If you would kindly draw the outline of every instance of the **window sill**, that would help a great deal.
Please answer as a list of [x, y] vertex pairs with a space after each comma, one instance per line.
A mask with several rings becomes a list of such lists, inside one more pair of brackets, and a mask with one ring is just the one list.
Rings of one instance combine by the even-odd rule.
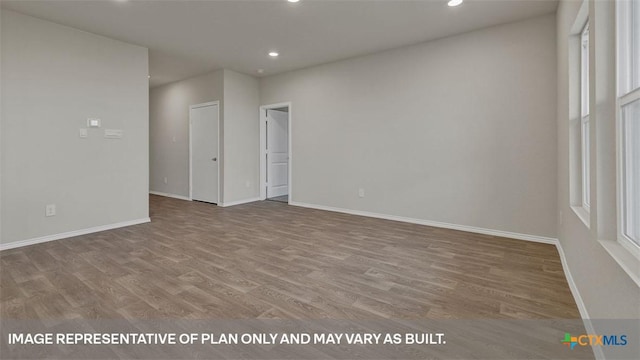
[[640, 259], [633, 254], [621, 244], [617, 241], [607, 240], [600, 240], [599, 242], [629, 276], [634, 281], [639, 288], [640, 286]]
[[571, 206], [571, 208], [578, 217], [585, 225], [588, 228], [590, 228], [590, 214], [584, 207], [580, 206]]

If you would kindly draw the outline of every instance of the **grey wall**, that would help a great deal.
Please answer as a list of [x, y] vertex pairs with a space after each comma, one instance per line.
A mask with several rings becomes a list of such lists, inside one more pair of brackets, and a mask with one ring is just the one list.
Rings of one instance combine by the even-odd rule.
[[[189, 106], [214, 101], [220, 101], [220, 120], [222, 130], [224, 122], [224, 95], [223, 82], [224, 72], [220, 70], [208, 74], [153, 88], [150, 92], [150, 190], [153, 191], [187, 197], [189, 196]], [[221, 188], [223, 185], [223, 172], [224, 150], [221, 152], [220, 170]], [[223, 142], [219, 146], [223, 150]], [[163, 183], [166, 176], [167, 184]], [[224, 137], [220, 136], [222, 142]]]
[[[2, 112], [2, 185], [2, 244], [99, 226], [148, 218], [148, 49], [94, 35], [2, 9], [1, 32]], [[102, 128], [89, 130], [89, 138], [79, 139], [79, 128], [84, 128], [88, 117], [102, 118]], [[104, 128], [124, 130], [124, 138], [120, 140], [103, 139]], [[45, 218], [45, 204], [57, 204], [57, 216]]]
[[591, 227], [587, 228], [570, 207], [569, 125], [572, 116], [576, 116], [578, 107], [577, 96], [570, 96], [571, 86], [577, 86], [576, 77], [570, 77], [570, 59], [571, 30], [582, 3], [578, 1], [561, 1], [557, 14], [558, 80], [557, 132], [558, 136], [558, 193], [557, 206], [562, 217], [559, 227], [558, 237], [564, 251], [571, 274], [590, 318], [640, 318], [640, 289], [605, 250], [598, 240], [608, 241], [615, 240], [616, 232], [615, 201], [615, 120], [615, 75], [613, 47], [615, 43], [613, 24], [614, 15], [613, 2], [592, 2], [589, 9], [590, 25], [591, 103], [590, 120], [593, 130], [591, 141], [592, 145], [591, 210]]
[[[240, 201], [258, 197], [259, 155], [259, 93], [258, 80], [253, 77], [228, 70], [221, 70], [151, 89], [150, 98], [150, 132], [151, 154], [150, 191], [185, 197], [189, 197], [189, 105], [213, 101], [220, 101], [221, 154], [220, 155], [221, 203]], [[167, 185], [163, 182], [167, 176]]]
[[224, 175], [224, 203], [254, 199], [259, 196], [258, 180], [259, 174], [259, 84], [256, 78], [228, 70], [224, 70], [224, 152], [225, 156]]
[[[435, 41], [269, 77], [261, 79], [261, 105], [292, 101], [293, 191], [292, 198], [298, 202], [548, 237], [556, 237], [556, 43], [554, 14], [504, 25]], [[358, 198], [358, 188], [365, 188], [365, 198]]]

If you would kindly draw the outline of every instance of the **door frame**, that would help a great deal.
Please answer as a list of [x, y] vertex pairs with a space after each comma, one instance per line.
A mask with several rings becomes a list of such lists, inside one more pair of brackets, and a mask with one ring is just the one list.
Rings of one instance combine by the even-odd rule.
[[292, 196], [293, 191], [292, 174], [293, 165], [292, 136], [292, 103], [290, 101], [265, 105], [261, 105], [259, 110], [260, 137], [259, 142], [260, 146], [259, 151], [259, 164], [260, 168], [259, 171], [260, 175], [259, 180], [260, 200], [265, 200], [266, 198], [266, 149], [266, 111], [284, 107], [288, 107], [288, 151], [289, 155], [288, 168], [288, 202], [290, 205], [293, 201]]
[[217, 146], [218, 150], [217, 161], [218, 166], [217, 177], [217, 201], [216, 205], [220, 206], [221, 202], [220, 195], [220, 174], [221, 170], [222, 158], [220, 151], [220, 101], [212, 101], [210, 102], [195, 104], [189, 106], [189, 175], [189, 200], [193, 202], [192, 194], [193, 184], [192, 167], [193, 169], [192, 158], [193, 151], [192, 146], [192, 127], [191, 110], [202, 107], [212, 106], [216, 105], [217, 107], [218, 118], [217, 135], [218, 139]]

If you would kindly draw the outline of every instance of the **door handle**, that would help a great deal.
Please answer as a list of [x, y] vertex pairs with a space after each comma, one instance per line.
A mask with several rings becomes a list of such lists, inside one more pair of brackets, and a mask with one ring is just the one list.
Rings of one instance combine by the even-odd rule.
[[210, 160], [214, 161], [217, 161], [217, 157], [215, 157]]

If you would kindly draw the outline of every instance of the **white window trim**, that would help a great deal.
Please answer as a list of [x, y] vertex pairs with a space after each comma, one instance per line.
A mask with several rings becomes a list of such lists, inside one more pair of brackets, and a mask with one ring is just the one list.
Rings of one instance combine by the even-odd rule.
[[585, 210], [583, 206], [571, 206], [571, 208], [578, 217], [585, 225], [588, 228], [590, 228], [590, 213], [586, 210]]
[[590, 133], [585, 133], [590, 127], [590, 96], [589, 92], [590, 86], [589, 82], [590, 78], [589, 43], [589, 21], [588, 17], [580, 33], [580, 107], [581, 121], [580, 125], [581, 157], [581, 179], [582, 185], [581, 198], [580, 202], [582, 209], [578, 214], [588, 228], [590, 225], [590, 193], [591, 189], [590, 182], [590, 146]]
[[[623, 95], [631, 92], [632, 73], [632, 66], [629, 55], [631, 40], [629, 37], [631, 17], [631, 1], [616, 1], [616, 50], [616, 63], [617, 75], [616, 82], [617, 94], [619, 98]], [[626, 32], [620, 33], [620, 28], [625, 28]], [[623, 43], [627, 46], [622, 46]]]
[[[617, 90], [616, 111], [616, 162], [617, 168], [616, 172], [617, 212], [617, 239], [605, 239], [598, 241], [635, 283], [640, 287], [640, 249], [632, 240], [627, 238], [623, 233], [624, 217], [624, 192], [622, 186], [624, 185], [623, 162], [622, 116], [622, 107], [640, 98], [640, 89], [631, 90], [631, 77], [633, 76], [630, 62], [628, 30], [620, 34], [620, 28], [630, 28], [630, 2], [616, 1], [616, 55], [616, 86]], [[627, 46], [621, 46], [626, 42]]]
[[[640, 261], [640, 247], [632, 240], [625, 235], [623, 230], [625, 225], [625, 198], [624, 194], [625, 178], [624, 170], [625, 168], [624, 149], [625, 143], [622, 120], [622, 110], [624, 106], [636, 101], [640, 100], [640, 88], [638, 88], [622, 96], [617, 99], [616, 131], [617, 135], [616, 137], [617, 167], [617, 200], [618, 217], [617, 224], [618, 242], [627, 250], [639, 261]], [[640, 263], [638, 265], [640, 272]]]
[[589, 114], [581, 118], [581, 160], [582, 168], [581, 166], [582, 178], [582, 189], [581, 204], [583, 209], [588, 213], [590, 212], [590, 150], [589, 131], [590, 127], [589, 122]]
[[630, 251], [618, 241], [604, 240], [598, 241], [612, 257], [635, 283], [640, 288], [640, 260]]
[[590, 77], [589, 70], [590, 66], [589, 51], [589, 21], [588, 17], [580, 32], [580, 60], [579, 58], [580, 66], [580, 112], [582, 119], [590, 114], [590, 97], [589, 90], [590, 86], [589, 81]]
[[[580, 9], [572, 26], [569, 40], [571, 45], [569, 53], [571, 77], [570, 94], [570, 101], [571, 105], [569, 130], [570, 130], [570, 151], [569, 155], [570, 159], [570, 187], [569, 206], [575, 214], [583, 223], [588, 228], [590, 228], [590, 210], [583, 207], [584, 187], [584, 181], [583, 170], [584, 166], [583, 149], [583, 117], [588, 111], [588, 106], [585, 110], [585, 92], [583, 86], [586, 80], [583, 75], [583, 59], [585, 55], [584, 46], [584, 38], [583, 34], [585, 29], [589, 23], [589, 5], [588, 0], [583, 0]], [[587, 57], [589, 50], [587, 47]]]

